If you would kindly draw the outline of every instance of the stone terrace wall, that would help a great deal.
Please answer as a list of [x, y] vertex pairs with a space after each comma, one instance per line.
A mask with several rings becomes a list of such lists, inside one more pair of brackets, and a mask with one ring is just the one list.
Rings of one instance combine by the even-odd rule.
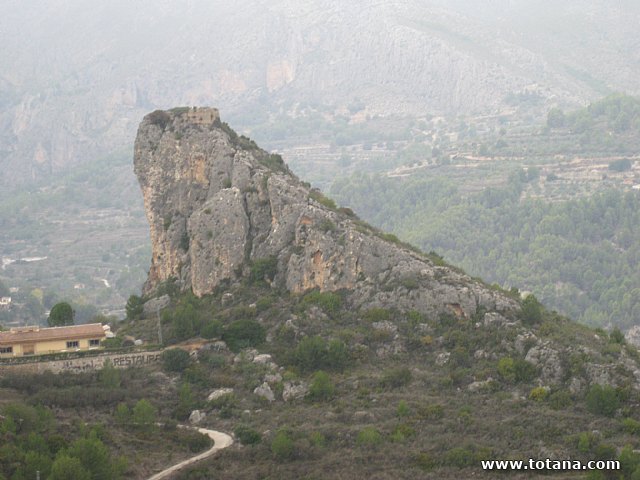
[[79, 373], [89, 371], [98, 370], [102, 368], [106, 360], [109, 359], [115, 368], [124, 368], [156, 364], [161, 362], [161, 355], [163, 350], [157, 350], [153, 351], [104, 354], [59, 360], [43, 361], [37, 361], [22, 363], [0, 363], [0, 377], [9, 373], [42, 373], [46, 371], [50, 371], [54, 373], [70, 372]]

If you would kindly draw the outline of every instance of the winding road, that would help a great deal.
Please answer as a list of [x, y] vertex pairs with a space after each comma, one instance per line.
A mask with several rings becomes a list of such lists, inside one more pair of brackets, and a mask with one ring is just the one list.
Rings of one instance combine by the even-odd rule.
[[[194, 464], [213, 455], [220, 450], [228, 447], [233, 444], [233, 440], [231, 436], [225, 433], [213, 430], [202, 428], [197, 428], [198, 432], [208, 436], [215, 442], [212, 448], [204, 452], [197, 455], [172, 466], [148, 478], [148, 480], [159, 480], [168, 478], [171, 475], [186, 467]], [[182, 427], [186, 429], [190, 427]]]

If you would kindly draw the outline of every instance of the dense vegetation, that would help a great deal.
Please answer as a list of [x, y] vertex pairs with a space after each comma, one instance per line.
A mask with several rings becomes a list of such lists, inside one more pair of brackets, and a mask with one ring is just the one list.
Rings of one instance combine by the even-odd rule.
[[488, 281], [535, 292], [543, 302], [584, 323], [604, 326], [612, 324], [627, 327], [640, 322], [640, 246], [636, 239], [640, 237], [640, 195], [636, 192], [609, 191], [586, 198], [551, 203], [540, 199], [521, 200], [521, 191], [532, 178], [521, 171], [514, 174], [506, 187], [488, 188], [479, 193], [463, 196], [455, 184], [423, 174], [401, 179], [381, 176], [356, 176], [335, 182], [332, 192], [339, 202], [359, 212], [363, 218], [419, 246], [426, 251], [435, 250], [451, 262]]
[[621, 134], [640, 130], [640, 98], [622, 94], [613, 94], [582, 109], [566, 114], [561, 109], [555, 108], [548, 113], [547, 124], [550, 128], [560, 128], [565, 127], [576, 133], [596, 134], [598, 138], [592, 140], [597, 141], [613, 132]]
[[[163, 377], [148, 378], [148, 372], [137, 370], [118, 371], [108, 363], [100, 372], [77, 374], [4, 374], [0, 381], [0, 480], [35, 480], [37, 470], [43, 480], [95, 479], [110, 480], [129, 478], [145, 478], [153, 471], [165, 466], [168, 459], [183, 459], [210, 446], [210, 439], [192, 430], [177, 429], [171, 414], [179, 400], [157, 395]], [[164, 445], [167, 450], [163, 452], [155, 448], [156, 444]], [[158, 426], [157, 421], [165, 423], [163, 429]]]

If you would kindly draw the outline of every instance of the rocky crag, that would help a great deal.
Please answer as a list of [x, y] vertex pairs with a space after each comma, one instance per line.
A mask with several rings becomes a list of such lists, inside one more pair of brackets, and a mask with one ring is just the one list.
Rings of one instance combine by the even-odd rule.
[[211, 293], [218, 287], [258, 274], [270, 282], [273, 287], [296, 293], [317, 289], [321, 291], [344, 291], [348, 302], [355, 308], [377, 307], [416, 310], [433, 317], [443, 313], [469, 318], [477, 312], [513, 313], [519, 309], [517, 302], [432, 257], [420, 253], [358, 220], [349, 209], [339, 209], [328, 199], [292, 174], [279, 155], [266, 152], [249, 139], [238, 135], [220, 120], [216, 109], [183, 109], [156, 111], [146, 116], [140, 125], [135, 143], [135, 172], [139, 180], [151, 229], [152, 261], [145, 292], [151, 292], [162, 282], [176, 280], [182, 290], [192, 290], [197, 297]]

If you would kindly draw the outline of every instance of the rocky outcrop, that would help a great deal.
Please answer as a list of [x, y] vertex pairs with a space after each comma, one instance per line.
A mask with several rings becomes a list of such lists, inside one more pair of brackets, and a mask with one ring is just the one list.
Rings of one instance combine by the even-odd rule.
[[336, 209], [327, 199], [291, 174], [280, 157], [263, 151], [247, 138], [239, 137], [216, 117], [210, 122], [193, 122], [193, 110], [177, 109], [169, 112], [157, 111], [146, 116], [139, 128], [135, 144], [135, 171], [141, 186], [147, 215], [151, 230], [152, 260], [145, 291], [150, 292], [163, 282], [174, 278], [182, 290], [192, 289], [198, 297], [210, 293], [220, 285], [237, 281], [249, 275], [260, 275], [274, 286], [296, 293], [316, 289], [323, 291], [346, 290], [348, 301], [355, 307], [379, 307], [417, 310], [430, 315], [445, 313], [469, 317], [480, 307], [487, 312], [509, 312], [517, 309], [517, 303], [453, 268], [437, 265], [428, 257], [394, 241], [360, 221], [349, 212]]

